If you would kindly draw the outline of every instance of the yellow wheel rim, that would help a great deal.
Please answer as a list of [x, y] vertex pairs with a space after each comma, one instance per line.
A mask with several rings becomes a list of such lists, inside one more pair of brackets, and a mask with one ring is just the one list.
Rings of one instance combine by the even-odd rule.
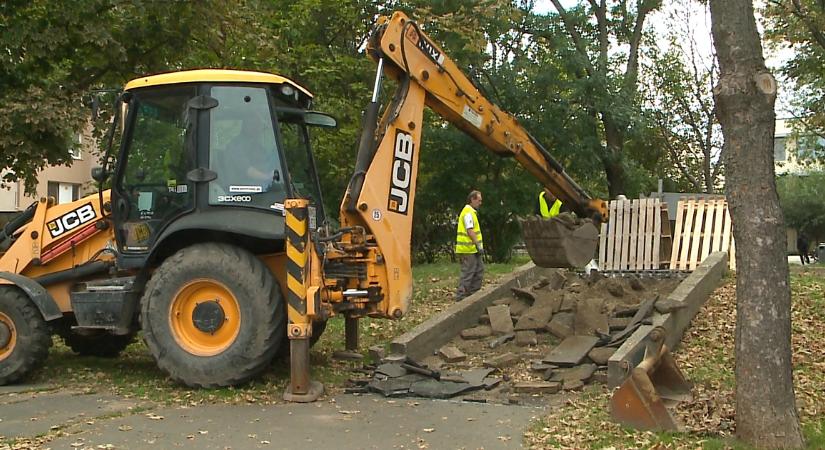
[[[225, 285], [212, 279], [196, 279], [185, 284], [176, 294], [171, 304], [169, 317], [172, 333], [176, 341], [183, 349], [192, 354], [200, 356], [210, 356], [218, 354], [230, 347], [237, 337], [241, 328], [241, 318], [238, 300]], [[197, 325], [194, 318], [197, 306], [207, 302], [211, 302], [218, 305], [223, 313], [224, 319], [214, 330], [206, 331]]]
[[9, 341], [4, 344], [0, 341], [0, 345], [4, 345], [0, 349], [0, 361], [2, 361], [8, 357], [13, 351], [15, 347], [16, 341], [16, 329], [13, 322], [9, 316], [2, 312], [0, 312], [0, 322], [7, 327], [10, 333]]

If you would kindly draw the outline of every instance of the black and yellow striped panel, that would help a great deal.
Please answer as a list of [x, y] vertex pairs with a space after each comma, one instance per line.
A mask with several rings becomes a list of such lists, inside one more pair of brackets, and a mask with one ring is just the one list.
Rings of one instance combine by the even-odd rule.
[[289, 321], [294, 322], [293, 318], [297, 315], [305, 316], [307, 311], [306, 304], [306, 289], [304, 277], [306, 264], [308, 256], [307, 251], [307, 219], [308, 215], [306, 206], [300, 207], [287, 208], [286, 223], [287, 247], [287, 260], [286, 264], [288, 293], [287, 298]]

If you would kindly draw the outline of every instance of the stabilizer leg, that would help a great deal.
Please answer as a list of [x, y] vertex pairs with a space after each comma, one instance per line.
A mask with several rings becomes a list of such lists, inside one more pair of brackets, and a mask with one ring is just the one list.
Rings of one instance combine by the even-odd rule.
[[290, 340], [290, 382], [283, 395], [284, 400], [296, 402], [312, 402], [318, 399], [324, 390], [323, 385], [310, 379], [310, 367], [309, 352], [312, 329], [311, 316], [313, 310], [308, 310], [307, 299], [307, 276], [309, 259], [311, 248], [309, 238], [307, 222], [308, 213], [307, 209], [308, 201], [303, 199], [290, 199], [285, 202], [286, 209], [287, 243], [287, 283], [288, 291], [287, 300], [288, 322], [287, 333]]

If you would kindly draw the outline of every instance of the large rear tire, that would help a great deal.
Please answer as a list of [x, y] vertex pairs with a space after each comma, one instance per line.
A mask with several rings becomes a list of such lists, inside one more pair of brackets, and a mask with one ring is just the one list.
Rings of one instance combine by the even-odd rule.
[[50, 329], [37, 308], [20, 290], [12, 286], [1, 286], [0, 291], [0, 385], [4, 385], [21, 380], [43, 364], [48, 356], [48, 350], [52, 343]]
[[276, 281], [264, 263], [248, 251], [225, 244], [204, 243], [182, 249], [163, 262], [150, 279], [141, 302], [141, 323], [145, 342], [160, 368], [177, 381], [189, 386], [208, 388], [241, 384], [261, 373], [272, 359], [285, 336], [286, 319], [284, 302]]
[[129, 345], [134, 342], [136, 336], [132, 333], [125, 335], [116, 335], [106, 332], [98, 332], [88, 335], [69, 332], [62, 336], [65, 343], [75, 353], [82, 356], [91, 356], [105, 358], [115, 358]]

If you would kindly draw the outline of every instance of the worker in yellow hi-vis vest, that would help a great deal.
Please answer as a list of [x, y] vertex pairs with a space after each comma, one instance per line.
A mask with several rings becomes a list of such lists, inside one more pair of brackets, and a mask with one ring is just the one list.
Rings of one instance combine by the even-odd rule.
[[459, 284], [454, 299], [459, 301], [479, 290], [481, 286], [484, 269], [483, 257], [484, 253], [483, 240], [480, 224], [478, 220], [477, 211], [482, 203], [482, 193], [475, 190], [468, 195], [467, 203], [462, 210], [458, 218], [455, 251], [460, 260], [461, 270]]
[[560, 214], [562, 207], [562, 202], [558, 199], [547, 189], [543, 189], [539, 195], [534, 212], [535, 214], [545, 218], [550, 218]]

